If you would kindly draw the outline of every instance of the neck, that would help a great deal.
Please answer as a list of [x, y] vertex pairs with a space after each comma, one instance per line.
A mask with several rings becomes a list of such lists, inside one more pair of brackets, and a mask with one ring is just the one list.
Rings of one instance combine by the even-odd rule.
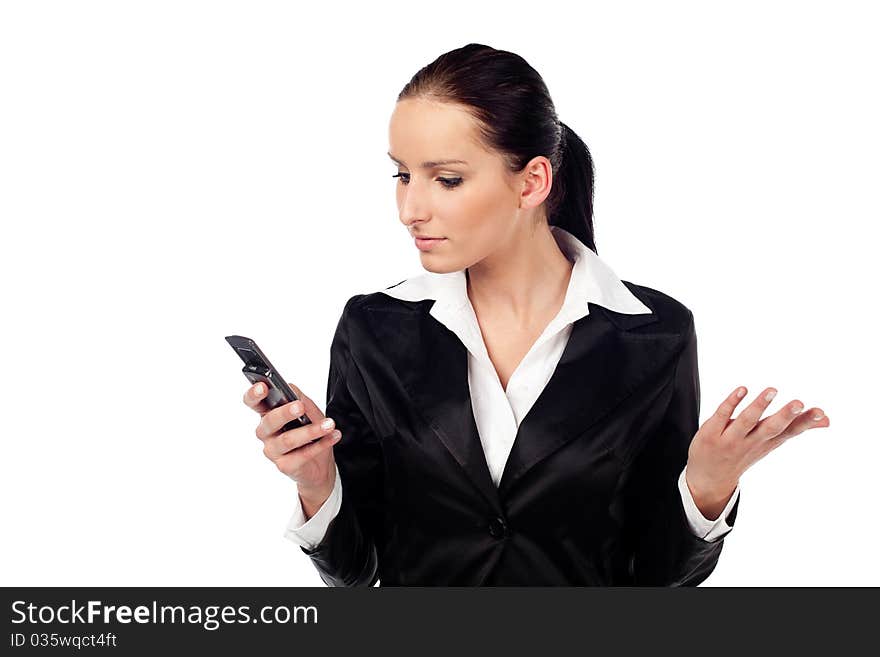
[[543, 223], [533, 233], [530, 228], [517, 234], [507, 243], [479, 262], [466, 269], [467, 290], [472, 306], [515, 327], [528, 327], [536, 321], [545, 317], [548, 312], [557, 312], [562, 303], [571, 277], [573, 265], [561, 250], [547, 224]]

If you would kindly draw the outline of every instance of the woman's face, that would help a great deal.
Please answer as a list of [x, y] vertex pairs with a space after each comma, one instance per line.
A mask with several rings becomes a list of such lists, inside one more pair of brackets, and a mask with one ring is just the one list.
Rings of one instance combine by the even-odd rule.
[[[534, 208], [524, 211], [521, 201], [527, 175], [509, 174], [498, 154], [486, 150], [479, 142], [476, 125], [472, 117], [457, 105], [422, 99], [406, 99], [397, 102], [389, 126], [389, 155], [397, 167], [396, 196], [400, 219], [412, 235], [445, 238], [432, 244], [428, 250], [419, 250], [423, 268], [436, 273], [445, 273], [465, 269], [513, 240], [525, 221], [531, 221]], [[464, 162], [436, 164], [447, 160], [460, 160]]]

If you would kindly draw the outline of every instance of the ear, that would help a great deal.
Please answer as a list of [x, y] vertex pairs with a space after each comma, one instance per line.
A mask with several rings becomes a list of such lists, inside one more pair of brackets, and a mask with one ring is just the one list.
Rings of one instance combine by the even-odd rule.
[[541, 156], [536, 156], [527, 164], [522, 173], [523, 177], [523, 184], [520, 204], [522, 208], [536, 208], [544, 202], [550, 193], [553, 181], [552, 166], [548, 158]]

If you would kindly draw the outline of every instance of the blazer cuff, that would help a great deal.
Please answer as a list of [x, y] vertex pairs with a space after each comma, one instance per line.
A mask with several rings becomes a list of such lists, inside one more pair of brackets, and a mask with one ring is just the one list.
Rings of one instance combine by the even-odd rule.
[[726, 521], [737, 501], [740, 491], [740, 486], [738, 485], [724, 509], [716, 520], [710, 520], [704, 517], [694, 501], [686, 480], [687, 463], [678, 478], [678, 485], [689, 526], [693, 534], [705, 541], [713, 542], [723, 537], [732, 530], [732, 526]]
[[342, 493], [341, 479], [337, 466], [336, 468], [334, 487], [329, 497], [313, 516], [306, 520], [297, 488], [295, 509], [284, 532], [284, 537], [309, 550], [314, 549], [323, 539], [330, 523], [337, 515], [341, 507]]

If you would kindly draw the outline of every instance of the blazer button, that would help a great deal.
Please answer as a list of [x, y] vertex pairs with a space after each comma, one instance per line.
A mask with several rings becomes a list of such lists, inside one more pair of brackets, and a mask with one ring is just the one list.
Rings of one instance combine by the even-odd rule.
[[499, 539], [509, 534], [508, 528], [503, 518], [501, 516], [490, 519], [488, 527], [490, 535]]

